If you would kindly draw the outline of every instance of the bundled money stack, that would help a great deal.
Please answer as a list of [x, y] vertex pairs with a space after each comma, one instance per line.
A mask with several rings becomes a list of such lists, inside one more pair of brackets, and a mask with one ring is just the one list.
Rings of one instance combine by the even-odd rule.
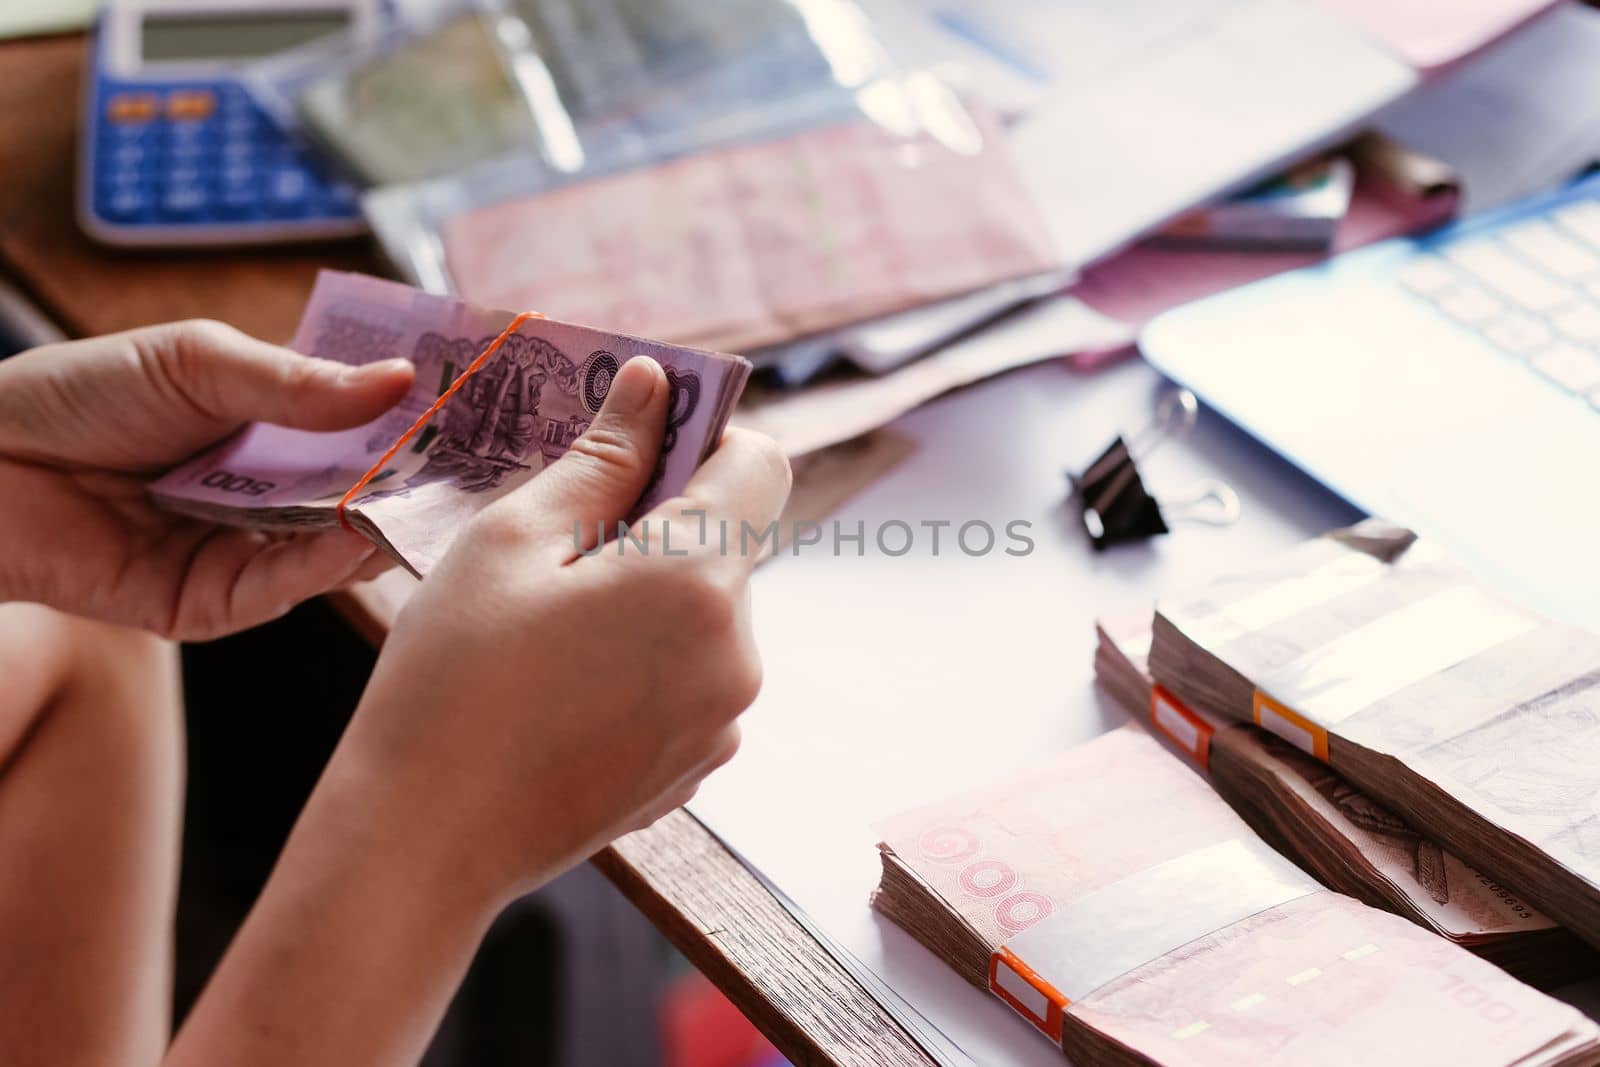
[[1281, 557], [1157, 606], [1150, 662], [1153, 678], [1183, 701], [1243, 721], [1254, 721], [1334, 769], [1362, 792], [1419, 826], [1481, 871], [1493, 872], [1524, 899], [1592, 944], [1600, 941], [1600, 637], [1540, 617], [1498, 596], [1410, 532], [1372, 523], [1314, 540]]
[[1212, 790], [1139, 728], [1128, 725], [1010, 779], [888, 820], [880, 827], [883, 874], [873, 904], [971, 982], [992, 991], [1082, 1065], [1173, 1063], [1193, 1065], [1445, 1063], [1477, 1067], [1600, 1063], [1600, 1030], [1576, 1010], [1533, 990], [1487, 962], [1393, 915], [1324, 889], [1262, 842]]
[[[522, 325], [349, 505], [348, 522], [412, 572], [421, 576], [441, 558], [461, 526], [484, 507], [532, 478], [566, 451], [596, 415], [621, 364], [634, 356], [651, 356], [665, 368], [671, 391], [667, 426], [658, 464], [638, 511], [678, 493], [717, 444], [751, 369], [741, 357], [682, 348], [546, 319], [533, 319]], [[417, 367], [411, 393], [391, 411], [368, 425], [338, 433], [315, 433], [254, 424], [218, 448], [183, 465], [152, 485], [153, 497], [170, 509], [223, 523], [266, 529], [331, 528], [339, 523], [338, 502], [517, 316], [357, 274], [322, 272], [290, 347], [305, 354], [355, 365], [403, 356]]]
[[1329, 888], [1408, 919], [1497, 964], [1521, 980], [1548, 990], [1600, 972], [1600, 954], [1521, 900], [1495, 878], [1476, 871], [1398, 815], [1367, 797], [1326, 765], [1260, 728], [1189, 707], [1150, 679], [1147, 660], [1151, 641], [1151, 616], [1149, 612], [1099, 623], [1095, 667], [1097, 679], [1132, 715], [1145, 720], [1204, 771], [1220, 796], [1262, 837]]

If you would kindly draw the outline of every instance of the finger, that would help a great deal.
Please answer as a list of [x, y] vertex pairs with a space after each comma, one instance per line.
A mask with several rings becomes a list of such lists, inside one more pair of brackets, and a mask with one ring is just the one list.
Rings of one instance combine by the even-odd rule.
[[179, 580], [179, 599], [174, 609], [169, 636], [191, 640], [206, 639], [241, 630], [279, 617], [302, 601], [341, 586], [365, 565], [376, 549], [360, 536], [341, 530], [274, 541], [256, 531], [220, 529], [194, 549]]
[[346, 581], [346, 585], [369, 581], [386, 573], [397, 565], [393, 557], [382, 551], [375, 551]]
[[406, 359], [389, 359], [356, 366], [310, 357], [259, 340], [223, 324], [205, 321], [174, 323], [139, 338], [142, 358], [161, 384], [224, 431], [255, 420], [317, 432], [347, 429], [372, 421], [404, 397], [412, 383], [414, 368]]
[[[734, 427], [726, 432], [720, 446], [695, 474], [681, 495], [660, 505], [645, 517], [653, 526], [668, 522], [695, 536], [673, 537], [673, 542], [731, 560], [748, 573], [759, 557], [758, 546], [764, 538], [769, 544], [793, 481], [787, 457], [770, 437]], [[706, 537], [700, 537], [703, 512]]]
[[486, 510], [478, 521], [484, 527], [501, 531], [523, 543], [545, 547], [563, 563], [600, 543], [602, 531], [610, 530], [633, 510], [653, 474], [665, 431], [669, 388], [664, 371], [653, 359], [637, 357], [626, 362], [619, 371], [594, 422], [551, 467]]

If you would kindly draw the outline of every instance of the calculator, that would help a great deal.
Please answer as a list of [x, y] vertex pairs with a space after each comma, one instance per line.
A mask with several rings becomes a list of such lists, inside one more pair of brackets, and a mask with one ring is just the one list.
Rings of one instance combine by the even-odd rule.
[[382, 0], [116, 0], [99, 13], [84, 96], [78, 206], [81, 225], [95, 239], [114, 245], [163, 246], [266, 243], [348, 236], [365, 231], [355, 188], [321, 159], [308, 142], [276, 125], [251, 97], [239, 75], [247, 62], [342, 31], [370, 40], [378, 33]]

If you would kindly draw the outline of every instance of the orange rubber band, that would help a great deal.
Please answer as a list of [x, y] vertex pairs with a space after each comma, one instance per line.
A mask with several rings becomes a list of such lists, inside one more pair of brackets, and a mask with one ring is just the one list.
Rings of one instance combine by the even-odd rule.
[[471, 376], [483, 367], [499, 348], [529, 320], [547, 317], [537, 312], [523, 312], [516, 315], [508, 326], [486, 348], [417, 419], [358, 481], [346, 492], [337, 505], [336, 512], [340, 526], [355, 533], [347, 518], [346, 512], [349, 504], [385, 467], [393, 458], [443, 407]]

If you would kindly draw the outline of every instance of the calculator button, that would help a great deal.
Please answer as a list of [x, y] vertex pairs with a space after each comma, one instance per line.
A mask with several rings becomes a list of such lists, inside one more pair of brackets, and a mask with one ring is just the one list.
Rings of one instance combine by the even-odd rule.
[[132, 173], [147, 165], [154, 163], [154, 153], [144, 144], [136, 141], [117, 145], [106, 150], [105, 158], [115, 173]]
[[155, 141], [155, 127], [149, 124], [136, 125], [105, 125], [101, 127], [100, 144], [105, 149], [112, 150], [126, 146], [152, 146]]
[[175, 144], [184, 143], [197, 143], [214, 139], [214, 134], [208, 124], [196, 122], [185, 121], [165, 124], [167, 142]]
[[174, 186], [199, 186], [205, 177], [200, 168], [192, 166], [178, 166], [168, 170], [165, 177], [167, 184]]
[[169, 120], [177, 122], [202, 120], [208, 118], [216, 111], [217, 101], [215, 94], [208, 89], [184, 89], [171, 91], [166, 97], [166, 115]]
[[224, 167], [249, 165], [255, 161], [258, 155], [256, 147], [248, 142], [225, 141], [221, 146], [220, 153], [222, 163]]
[[208, 198], [203, 186], [196, 184], [173, 184], [168, 186], [162, 200], [162, 209], [166, 215], [174, 217], [186, 217], [195, 215], [208, 205]]
[[177, 165], [196, 165], [202, 160], [211, 155], [214, 146], [204, 139], [184, 139], [171, 144], [168, 155], [171, 162]]
[[173, 126], [165, 143], [168, 157], [194, 159], [203, 155], [214, 143], [199, 130], [185, 125]]
[[106, 106], [106, 117], [111, 123], [120, 125], [148, 123], [158, 115], [158, 98], [154, 93], [144, 92], [123, 92], [110, 97]]
[[145, 213], [151, 202], [149, 197], [139, 185], [130, 185], [110, 192], [98, 198], [101, 214], [109, 218], [120, 220], [132, 219]]
[[297, 169], [283, 168], [273, 173], [269, 183], [270, 196], [274, 203], [283, 206], [299, 205], [305, 201], [310, 191], [310, 182], [305, 172]]
[[114, 171], [107, 173], [102, 173], [98, 178], [100, 188], [109, 193], [117, 193], [127, 189], [140, 188], [147, 184], [137, 171]]
[[257, 169], [247, 164], [229, 163], [225, 162], [220, 172], [224, 185], [253, 185], [257, 176]]

